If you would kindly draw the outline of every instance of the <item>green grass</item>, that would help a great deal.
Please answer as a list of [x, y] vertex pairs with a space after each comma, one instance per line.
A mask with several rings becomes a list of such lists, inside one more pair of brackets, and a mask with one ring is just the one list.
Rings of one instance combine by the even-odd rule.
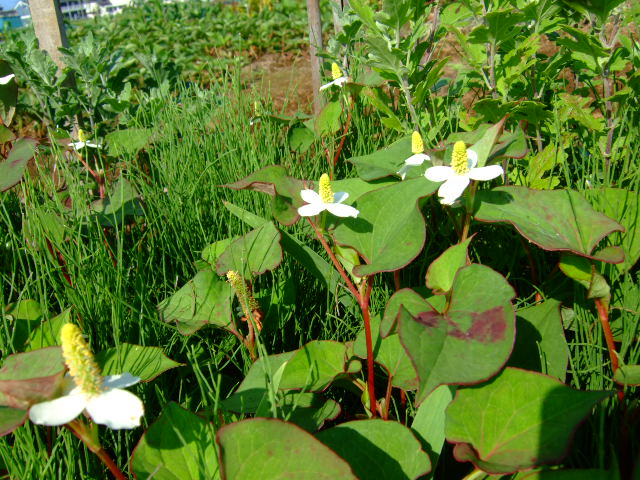
[[[104, 229], [88, 207], [95, 198], [95, 185], [73, 157], [58, 150], [43, 149], [37, 160], [37, 168], [14, 191], [0, 195], [0, 278], [2, 283], [0, 348], [4, 357], [20, 348], [12, 342], [13, 326], [4, 312], [7, 305], [29, 298], [41, 303], [48, 319], [70, 307], [96, 353], [124, 342], [161, 347], [169, 357], [185, 365], [133, 390], [145, 401], [144, 428], [154, 421], [165, 404], [173, 400], [193, 412], [206, 412], [214, 422], [236, 420], [228, 412], [219, 418], [217, 406], [237, 385], [250, 366], [249, 356], [234, 336], [209, 326], [186, 338], [159, 317], [156, 307], [197, 273], [201, 250], [210, 243], [252, 230], [224, 207], [226, 201], [262, 216], [270, 209], [267, 195], [221, 187], [272, 163], [285, 166], [291, 176], [316, 180], [328, 165], [321, 145], [314, 145], [305, 155], [292, 152], [287, 145], [287, 130], [266, 120], [250, 127], [254, 101], [235, 78], [206, 90], [182, 85], [174, 95], [164, 95], [142, 104], [127, 126], [155, 129], [153, 145], [137, 155], [125, 155], [106, 168], [110, 176], [121, 176], [133, 184], [143, 199], [144, 215], [119, 227]], [[542, 285], [535, 285], [527, 254], [520, 247], [520, 237], [509, 227], [477, 224], [471, 256], [505, 275], [518, 293], [517, 306], [531, 305], [538, 286], [552, 298], [561, 298], [574, 316], [573, 328], [567, 322], [571, 358], [569, 367], [571, 387], [593, 390], [612, 389], [607, 351], [593, 304], [582, 287], [560, 279], [554, 269], [559, 256], [530, 245], [532, 262]], [[327, 291], [287, 255], [279, 268], [258, 278], [254, 290], [267, 315], [261, 345], [268, 354], [289, 351], [315, 339], [353, 340], [361, 328], [359, 310], [339, 304], [336, 293]], [[0, 439], [0, 470], [5, 469], [7, 478], [105, 478], [104, 468], [70, 432], [27, 425]], [[603, 174], [604, 157], [599, 146], [601, 139], [588, 132], [571, 140], [569, 161], [554, 169], [564, 186], [580, 190], [600, 186], [615, 186], [638, 191], [638, 107], [628, 106], [622, 113], [609, 176]], [[566, 466], [608, 468], [611, 464], [610, 445], [620, 437], [625, 413], [612, 401], [603, 402], [580, 430]], [[638, 314], [640, 303], [638, 268], [613, 281], [612, 320], [624, 326], [619, 352], [627, 363], [638, 363], [640, 356]], [[423, 208], [430, 230], [423, 255], [402, 273], [403, 286], [423, 286], [426, 267], [454, 240], [449, 219], [433, 201]], [[375, 151], [395, 140], [368, 107], [357, 106], [341, 159]], [[123, 468], [144, 429], [122, 432], [100, 429], [101, 441]], [[371, 311], [381, 313], [394, 288], [391, 274], [377, 277]], [[443, 131], [454, 130], [461, 106], [448, 101], [436, 115]], [[357, 411], [359, 399], [335, 387], [327, 393]], [[287, 230], [321, 250], [302, 221]], [[438, 468], [440, 478], [447, 478], [462, 468], [443, 461]], [[349, 164], [341, 160], [336, 176], [355, 176]], [[575, 125], [556, 119], [558, 131], [575, 131]], [[62, 254], [64, 265], [48, 251], [47, 241]], [[395, 397], [392, 409], [401, 417], [403, 411]], [[445, 133], [434, 132], [432, 144], [446, 137]], [[50, 220], [62, 217], [62, 227]], [[66, 269], [73, 286], [64, 277]], [[411, 406], [404, 414], [410, 419]]]

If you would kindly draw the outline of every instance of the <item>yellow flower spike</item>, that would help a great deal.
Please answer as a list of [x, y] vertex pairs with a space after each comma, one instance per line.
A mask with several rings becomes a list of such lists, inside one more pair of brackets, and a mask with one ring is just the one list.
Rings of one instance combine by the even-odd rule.
[[331, 187], [330, 177], [325, 173], [320, 176], [319, 182], [319, 193], [321, 198], [324, 203], [332, 203], [334, 200], [334, 193]]
[[469, 166], [467, 150], [464, 141], [458, 141], [454, 144], [451, 162], [451, 167], [456, 175], [464, 175], [468, 174], [470, 170]]
[[343, 77], [343, 73], [338, 64], [334, 62], [333, 62], [331, 66], [331, 68], [332, 76], [333, 80], [337, 80], [338, 78]]
[[424, 176], [429, 180], [433, 182], [445, 182], [438, 188], [438, 195], [442, 204], [447, 205], [453, 205], [462, 194], [471, 181], [488, 181], [503, 175], [503, 168], [499, 165], [491, 165], [483, 167], [476, 167], [478, 160], [478, 154], [472, 149], [467, 149], [463, 141], [459, 141], [454, 144], [450, 166], [432, 166], [426, 170]]
[[29, 410], [29, 417], [32, 422], [39, 425], [56, 426], [67, 424], [75, 419], [84, 412], [95, 423], [114, 429], [131, 429], [140, 425], [140, 420], [144, 413], [144, 405], [137, 395], [122, 389], [140, 382], [140, 378], [128, 372], [114, 375], [102, 376], [92, 353], [79, 328], [75, 324], [67, 323], [61, 328], [61, 344], [63, 357], [69, 370], [64, 379], [64, 388], [61, 396], [32, 405]]
[[78, 138], [80, 142], [86, 142], [88, 138], [87, 137], [86, 132], [82, 129], [78, 129]]
[[93, 394], [97, 395], [103, 391], [103, 379], [99, 368], [95, 362], [93, 355], [87, 343], [84, 339], [81, 331], [75, 324], [67, 323], [61, 328], [61, 341], [63, 357], [75, 384], [86, 394]]
[[259, 309], [259, 305], [252, 293], [245, 279], [236, 271], [229, 271], [226, 275], [228, 280], [235, 292], [242, 309], [246, 317], [250, 317], [253, 312]]
[[307, 203], [298, 208], [298, 215], [305, 217], [309, 217], [317, 215], [326, 210], [338, 217], [358, 217], [359, 211], [353, 207], [342, 203], [350, 196], [347, 192], [333, 192], [329, 176], [325, 173], [320, 176], [318, 192], [309, 189], [305, 189], [300, 192], [301, 199]]
[[412, 134], [412, 147], [411, 149], [413, 154], [418, 154], [423, 153], [424, 149], [424, 145], [423, 140], [419, 132], [415, 130]]

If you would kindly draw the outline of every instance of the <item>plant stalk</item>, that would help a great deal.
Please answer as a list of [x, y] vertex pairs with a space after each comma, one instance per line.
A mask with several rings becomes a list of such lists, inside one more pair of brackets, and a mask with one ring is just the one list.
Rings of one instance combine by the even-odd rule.
[[111, 458], [107, 452], [102, 448], [100, 444], [92, 440], [90, 434], [87, 430], [86, 425], [81, 421], [76, 419], [70, 422], [65, 425], [71, 432], [85, 444], [90, 451], [97, 455], [114, 476], [118, 480], [127, 480], [127, 478]]
[[377, 402], [375, 394], [374, 356], [373, 351], [371, 325], [369, 308], [369, 304], [373, 281], [371, 277], [366, 277], [366, 279], [363, 283], [363, 287], [366, 288], [365, 294], [361, 296], [360, 306], [363, 314], [367, 355], [367, 363], [368, 377], [367, 381], [370, 404], [370, 410], [373, 418], [377, 417]]

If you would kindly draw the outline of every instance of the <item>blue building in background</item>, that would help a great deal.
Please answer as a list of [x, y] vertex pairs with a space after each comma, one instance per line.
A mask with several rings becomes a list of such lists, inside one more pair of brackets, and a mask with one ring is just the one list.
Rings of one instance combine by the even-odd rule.
[[4, 30], [8, 28], [18, 28], [23, 26], [24, 24], [19, 13], [15, 10], [10, 10], [6, 11], [0, 11], [0, 29]]

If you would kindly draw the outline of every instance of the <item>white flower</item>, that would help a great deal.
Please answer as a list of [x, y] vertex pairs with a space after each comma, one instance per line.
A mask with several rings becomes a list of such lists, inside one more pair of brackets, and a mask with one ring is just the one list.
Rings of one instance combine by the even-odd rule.
[[430, 157], [423, 153], [424, 149], [424, 146], [422, 138], [419, 132], [414, 131], [412, 135], [412, 151], [413, 155], [406, 159], [405, 163], [401, 169], [397, 172], [404, 181], [407, 173], [412, 166], [420, 166], [425, 161], [430, 161]]
[[121, 388], [136, 384], [141, 379], [128, 373], [103, 377], [79, 328], [75, 324], [67, 323], [61, 328], [61, 344], [63, 356], [69, 371], [64, 380], [65, 384], [64, 394], [60, 397], [30, 406], [29, 417], [33, 423], [50, 426], [63, 425], [69, 423], [86, 410], [95, 423], [102, 424], [114, 429], [130, 429], [140, 425], [140, 419], [144, 412], [143, 404], [137, 396]]
[[462, 194], [471, 181], [469, 180], [480, 180], [484, 181], [493, 179], [503, 174], [503, 170], [501, 166], [497, 165], [475, 168], [478, 158], [477, 153], [472, 150], [467, 150], [463, 141], [458, 141], [454, 145], [451, 162], [451, 166], [436, 166], [428, 168], [425, 173], [425, 177], [429, 180], [435, 182], [444, 182], [439, 188], [438, 195], [442, 204], [449, 205], [453, 204]]
[[359, 211], [353, 207], [341, 203], [350, 196], [345, 192], [337, 192], [334, 194], [331, 187], [329, 178], [327, 174], [323, 174], [319, 181], [319, 193], [309, 189], [302, 190], [300, 194], [302, 199], [308, 203], [298, 208], [298, 215], [305, 217], [314, 216], [326, 210], [335, 215], [341, 217], [357, 217]]
[[346, 83], [350, 81], [349, 77], [343, 74], [343, 73], [339, 66], [334, 62], [332, 65], [332, 76], [333, 80], [327, 84], [323, 85], [319, 88], [319, 92], [329, 88], [334, 85], [341, 87]]
[[71, 147], [78, 151], [86, 147], [95, 148], [102, 148], [102, 144], [91, 143], [93, 142], [88, 141], [86, 134], [82, 129], [78, 129], [78, 133], [79, 141], [70, 143]]
[[15, 79], [15, 74], [11, 74], [4, 76], [0, 77], [0, 85], [5, 85], [9, 83], [14, 77]]
[[63, 425], [73, 420], [85, 410], [95, 423], [102, 424], [114, 429], [131, 429], [140, 425], [140, 419], [144, 412], [143, 402], [134, 394], [122, 389], [139, 382], [140, 378], [127, 373], [102, 377], [102, 392], [95, 394], [87, 393], [79, 386], [75, 386], [73, 379], [69, 374], [64, 378], [68, 386], [64, 395], [53, 400], [32, 405], [29, 412], [30, 421], [37, 424], [51, 426]]

